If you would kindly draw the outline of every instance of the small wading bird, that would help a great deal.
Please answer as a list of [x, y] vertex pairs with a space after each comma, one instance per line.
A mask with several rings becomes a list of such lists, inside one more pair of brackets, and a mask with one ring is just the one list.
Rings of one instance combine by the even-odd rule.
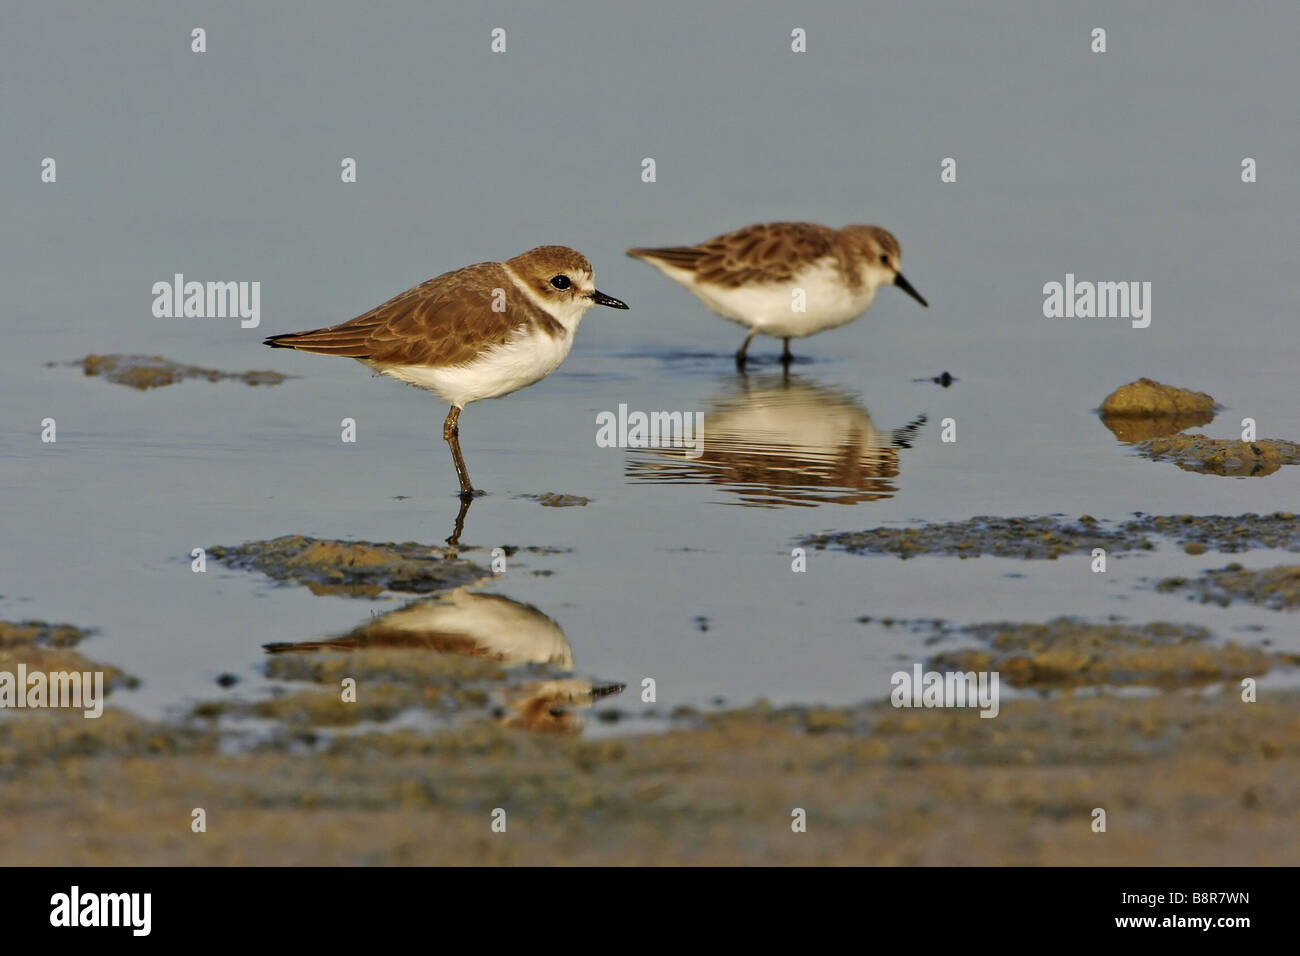
[[692, 292], [714, 312], [751, 330], [736, 355], [737, 367], [744, 367], [748, 346], [756, 334], [784, 338], [783, 363], [791, 362], [790, 340], [851, 322], [869, 308], [880, 285], [895, 284], [924, 306], [929, 304], [899, 272], [900, 246], [893, 235], [878, 226], [850, 225], [838, 230], [812, 223], [770, 223], [749, 226], [693, 246], [629, 249], [627, 255], [644, 260]]
[[344, 323], [310, 331], [272, 336], [263, 341], [267, 346], [353, 358], [390, 377], [430, 390], [452, 405], [444, 422], [443, 437], [450, 447], [464, 503], [475, 494], [459, 447], [459, 415], [467, 404], [482, 399], [500, 397], [541, 380], [557, 368], [568, 354], [581, 319], [594, 304], [627, 310], [628, 305], [595, 289], [591, 264], [582, 254], [563, 246], [541, 246], [503, 262], [480, 263], [433, 278]]

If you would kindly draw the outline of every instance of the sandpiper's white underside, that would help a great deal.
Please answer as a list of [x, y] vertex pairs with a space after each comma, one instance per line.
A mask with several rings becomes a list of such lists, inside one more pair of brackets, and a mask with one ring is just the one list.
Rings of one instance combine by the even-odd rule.
[[[700, 281], [693, 272], [652, 259], [647, 260], [670, 278], [687, 288], [709, 307], [723, 317], [763, 334], [776, 337], [804, 337], [823, 330], [844, 325], [859, 317], [873, 302], [876, 285], [868, 279], [855, 291], [846, 285], [834, 259], [827, 257], [813, 263], [789, 282], [727, 288]], [[805, 311], [794, 311], [794, 289], [803, 289]]]

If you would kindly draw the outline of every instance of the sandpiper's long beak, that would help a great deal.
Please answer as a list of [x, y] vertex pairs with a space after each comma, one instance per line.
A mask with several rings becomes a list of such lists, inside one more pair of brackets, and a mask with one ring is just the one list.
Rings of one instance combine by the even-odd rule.
[[603, 293], [598, 290], [594, 290], [590, 297], [595, 304], [623, 310], [628, 310], [629, 306], [621, 300], [614, 298]]
[[919, 302], [923, 306], [928, 307], [928, 303], [903, 275], [900, 272], [895, 274], [894, 285], [900, 288]]

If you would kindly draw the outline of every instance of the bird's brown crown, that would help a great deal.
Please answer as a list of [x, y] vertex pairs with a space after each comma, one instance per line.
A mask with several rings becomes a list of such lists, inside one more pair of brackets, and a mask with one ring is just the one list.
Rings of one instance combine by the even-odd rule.
[[895, 236], [881, 227], [870, 225], [849, 225], [840, 230], [841, 235], [862, 257], [873, 261], [882, 253], [887, 254], [892, 264], [896, 267], [902, 252]]
[[580, 275], [591, 277], [593, 273], [592, 266], [585, 256], [573, 249], [564, 246], [549, 245], [537, 247], [507, 260], [507, 264], [520, 276], [548, 278], [562, 274], [567, 275], [572, 279]]

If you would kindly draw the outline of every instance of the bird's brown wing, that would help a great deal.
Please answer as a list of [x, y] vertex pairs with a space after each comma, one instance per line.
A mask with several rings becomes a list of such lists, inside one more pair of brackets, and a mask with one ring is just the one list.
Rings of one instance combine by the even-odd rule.
[[628, 254], [634, 257], [655, 261], [693, 272], [699, 280], [730, 288], [751, 284], [789, 282], [804, 266], [833, 252], [834, 232], [827, 227], [809, 223], [766, 223], [746, 227], [704, 242], [697, 246], [631, 249]]
[[[370, 311], [344, 323], [311, 331], [273, 336], [264, 341], [269, 346], [359, 359], [381, 365], [453, 365], [471, 362], [484, 348], [505, 343], [522, 324], [549, 318], [524, 297], [500, 263], [484, 263], [433, 278], [402, 293]], [[505, 311], [493, 311], [493, 303], [500, 300], [497, 290], [505, 290]]]

